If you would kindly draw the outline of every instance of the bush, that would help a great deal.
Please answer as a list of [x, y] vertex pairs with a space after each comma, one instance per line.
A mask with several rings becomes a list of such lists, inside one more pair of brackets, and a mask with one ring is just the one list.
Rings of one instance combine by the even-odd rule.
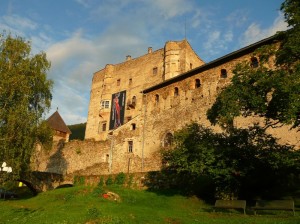
[[115, 184], [120, 185], [124, 185], [125, 184], [126, 176], [123, 172], [120, 172], [115, 178]]
[[214, 133], [209, 129], [194, 123], [187, 126], [175, 133], [174, 140], [174, 146], [172, 150], [163, 150], [162, 154], [164, 166], [160, 174], [160, 178], [152, 178], [152, 187], [157, 188], [179, 188], [183, 193], [202, 195], [209, 189], [211, 193], [204, 195], [207, 196], [213, 194], [215, 189], [215, 196], [223, 198], [238, 198], [252, 199], [256, 197], [267, 198], [279, 198], [297, 189], [297, 184], [300, 182], [298, 174], [300, 168], [299, 161], [299, 156], [300, 152], [289, 146], [278, 144], [275, 138], [265, 133], [265, 130], [257, 126], [251, 127], [248, 129], [237, 129], [233, 128], [224, 133]]
[[102, 175], [100, 178], [100, 180], [97, 186], [99, 187], [103, 187], [104, 185], [104, 179]]
[[74, 176], [74, 185], [84, 185], [85, 183], [85, 177], [81, 176]]
[[109, 176], [106, 181], [105, 184], [108, 186], [113, 184], [113, 180], [111, 176]]

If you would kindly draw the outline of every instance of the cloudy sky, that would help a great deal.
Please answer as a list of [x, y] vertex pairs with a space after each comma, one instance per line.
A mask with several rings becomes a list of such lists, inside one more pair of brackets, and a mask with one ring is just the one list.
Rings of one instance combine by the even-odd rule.
[[198, 55], [206, 62], [213, 60], [240, 48], [272, 35], [279, 31], [288, 29], [282, 14], [279, 9], [283, 0], [58, 0], [0, 0], [0, 33], [4, 30], [14, 35], [21, 36], [31, 41], [33, 54], [43, 51], [47, 53], [47, 57], [51, 62], [51, 68], [47, 76], [54, 81], [52, 107], [49, 113], [53, 113], [58, 106], [60, 113], [67, 124], [74, 124], [86, 122], [87, 118], [90, 89], [93, 73], [101, 69], [107, 64], [116, 64], [124, 61], [126, 56], [138, 57], [147, 53], [147, 48], [151, 47], [155, 50], [162, 48], [167, 40], [181, 40], [186, 37]]

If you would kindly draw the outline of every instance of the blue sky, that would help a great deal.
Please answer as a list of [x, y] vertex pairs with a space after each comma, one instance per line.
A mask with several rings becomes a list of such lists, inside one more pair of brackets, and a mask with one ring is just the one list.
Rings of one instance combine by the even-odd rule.
[[52, 66], [47, 76], [54, 81], [52, 107], [46, 117], [58, 108], [60, 113], [67, 124], [73, 124], [86, 122], [87, 118], [90, 90], [93, 73], [101, 69], [107, 64], [116, 64], [124, 61], [126, 56], [138, 57], [147, 53], [147, 48], [151, 47], [155, 50], [162, 48], [167, 40], [182, 40], [185, 36], [197, 54], [206, 62], [213, 60], [233, 51], [270, 36], [279, 31], [288, 29], [282, 14], [279, 9], [283, 0], [59, 0], [0, 0], [0, 32], [4, 31], [21, 36], [32, 42], [32, 53], [46, 52]]

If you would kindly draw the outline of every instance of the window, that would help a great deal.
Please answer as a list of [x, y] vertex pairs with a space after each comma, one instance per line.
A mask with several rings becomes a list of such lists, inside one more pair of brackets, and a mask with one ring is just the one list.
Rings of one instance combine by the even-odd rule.
[[155, 96], [155, 104], [158, 105], [159, 103], [159, 95], [157, 93]]
[[190, 69], [194, 68], [193, 67], [193, 64], [191, 62], [190, 64]]
[[133, 96], [132, 99], [132, 105], [134, 105], [135, 107], [136, 103], [136, 96]]
[[128, 152], [131, 153], [133, 152], [133, 141], [128, 141]]
[[106, 109], [110, 108], [110, 101], [108, 100], [105, 100], [101, 101], [101, 107], [102, 109]]
[[100, 121], [98, 125], [98, 133], [105, 132], [107, 128], [107, 122], [105, 121]]
[[199, 88], [201, 85], [200, 79], [195, 79], [195, 88]]
[[223, 78], [227, 78], [227, 70], [225, 69], [221, 69], [221, 73], [220, 77]]
[[103, 123], [102, 124], [102, 131], [106, 131], [107, 123], [105, 122]]
[[155, 67], [153, 69], [153, 75], [156, 75], [158, 71], [158, 69], [159, 68]]
[[120, 86], [120, 79], [118, 79], [117, 82], [117, 86]]
[[253, 68], [257, 68], [259, 64], [258, 59], [256, 57], [252, 57], [251, 60], [251, 67]]
[[106, 154], [106, 161], [108, 164], [109, 160], [109, 154]]
[[163, 147], [168, 147], [172, 145], [173, 141], [173, 136], [169, 131], [165, 136], [163, 140]]
[[136, 125], [137, 124], [133, 123], [131, 125], [131, 130], [135, 130], [136, 129]]
[[177, 96], [179, 96], [179, 91], [178, 87], [175, 87], [174, 90], [174, 94], [175, 98]]
[[130, 78], [129, 81], [129, 85], [132, 85], [132, 78]]

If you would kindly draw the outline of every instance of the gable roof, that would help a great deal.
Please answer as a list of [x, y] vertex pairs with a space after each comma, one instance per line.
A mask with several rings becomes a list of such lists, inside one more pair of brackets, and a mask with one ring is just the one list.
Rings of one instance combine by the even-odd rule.
[[58, 112], [59, 111], [57, 111], [53, 113], [47, 120], [48, 123], [51, 128], [55, 130], [71, 134], [72, 133], [65, 123], [62, 118]]

